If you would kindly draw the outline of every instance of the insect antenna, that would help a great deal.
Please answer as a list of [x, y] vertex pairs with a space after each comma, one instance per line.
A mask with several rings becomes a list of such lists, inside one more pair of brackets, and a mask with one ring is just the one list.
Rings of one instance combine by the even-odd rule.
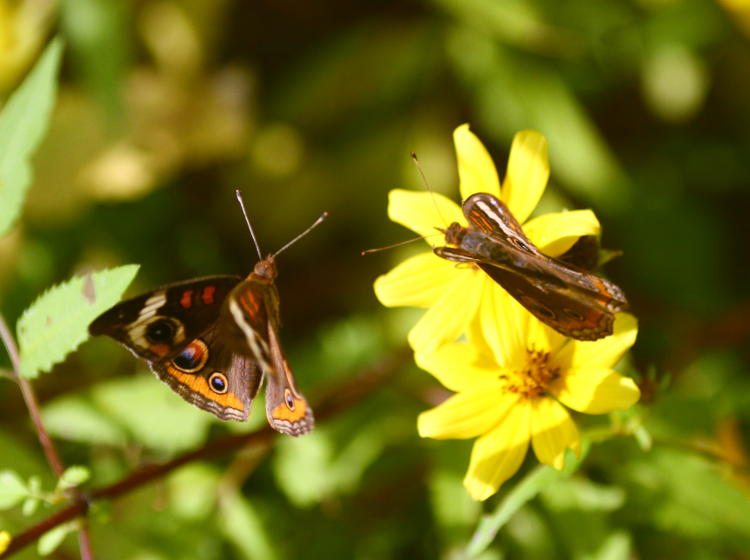
[[258, 243], [257, 239], [245, 208], [243, 197], [241, 191], [236, 188], [235, 193], [243, 214], [245, 220], [253, 241], [258, 254], [260, 260], [264, 260], [263, 259], [262, 253]]
[[307, 228], [290, 241], [283, 246], [272, 255], [275, 257], [277, 256], [282, 252], [295, 243], [300, 239], [306, 235], [312, 230], [325, 220], [328, 216], [328, 212], [324, 212]]
[[433, 204], [441, 222], [447, 226], [447, 222], [441, 212], [436, 200], [434, 192], [430, 186], [422, 167], [415, 152], [410, 152], [410, 155], [417, 169], [423, 183], [427, 191], [430, 193]]
[[372, 253], [390, 249], [398, 247], [420, 240], [426, 239], [433, 236], [439, 234], [434, 234], [426, 236], [419, 236], [406, 240], [388, 246], [382, 247], [363, 250], [360, 253], [361, 256]]

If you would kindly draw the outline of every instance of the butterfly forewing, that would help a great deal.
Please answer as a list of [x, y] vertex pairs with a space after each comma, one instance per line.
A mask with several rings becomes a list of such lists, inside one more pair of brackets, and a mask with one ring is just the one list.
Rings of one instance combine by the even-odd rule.
[[217, 320], [224, 300], [241, 279], [235, 276], [212, 276], [174, 284], [122, 302], [105, 312], [92, 322], [89, 328], [90, 335], [107, 335], [121, 342], [138, 356], [154, 362], [176, 354], [184, 347], [210, 327]]
[[520, 225], [501, 201], [489, 193], [475, 193], [464, 202], [463, 211], [470, 225], [467, 229], [453, 224], [446, 231], [446, 241], [456, 246], [434, 248], [437, 255], [456, 262], [473, 262], [540, 320], [565, 335], [582, 340], [596, 340], [612, 333], [615, 312], [627, 309], [627, 301], [619, 287], [584, 270], [545, 255], [534, 246], [524, 233]]
[[296, 387], [292, 373], [284, 357], [278, 336], [279, 318], [279, 299], [273, 279], [275, 275], [274, 263], [270, 257], [265, 261], [261, 261], [260, 269], [268, 271], [268, 277], [254, 272], [245, 280], [234, 288], [228, 297], [225, 308], [235, 326], [234, 334], [237, 351], [249, 352], [250, 356], [260, 364], [266, 379], [266, 405], [268, 421], [275, 430], [295, 436], [309, 432], [314, 426], [312, 410]]

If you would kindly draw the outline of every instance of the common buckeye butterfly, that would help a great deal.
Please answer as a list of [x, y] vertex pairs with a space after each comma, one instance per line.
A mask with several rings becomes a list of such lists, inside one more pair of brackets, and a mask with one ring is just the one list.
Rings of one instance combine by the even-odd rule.
[[237, 276], [212, 276], [176, 283], [119, 303], [98, 317], [89, 326], [90, 335], [109, 335], [148, 363], [153, 372], [185, 400], [225, 420], [246, 421], [252, 401], [266, 377], [266, 414], [272, 429], [294, 436], [309, 432], [315, 426], [312, 410], [299, 390], [282, 351], [278, 335], [280, 322], [279, 297], [275, 283], [277, 272], [275, 261], [277, 255], [315, 227], [326, 217], [325, 213], [306, 230], [275, 253], [263, 259], [245, 210], [239, 190], [237, 196], [261, 260], [244, 280]]
[[469, 224], [467, 228], [454, 221], [447, 229], [441, 229], [449, 246], [433, 248], [435, 254], [445, 259], [461, 263], [474, 263], [487, 274], [539, 320], [566, 336], [582, 340], [594, 340], [613, 334], [614, 313], [627, 309], [628, 304], [622, 290], [614, 284], [564, 260], [555, 259], [544, 254], [529, 241], [518, 222], [503, 202], [490, 193], [474, 193], [462, 203], [462, 210]]

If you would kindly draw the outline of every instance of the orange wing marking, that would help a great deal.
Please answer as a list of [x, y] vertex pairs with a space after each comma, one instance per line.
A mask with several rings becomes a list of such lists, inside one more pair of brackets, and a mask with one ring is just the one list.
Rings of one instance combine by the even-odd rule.
[[186, 290], [182, 295], [180, 300], [180, 304], [183, 308], [187, 309], [191, 307], [193, 303], [192, 300], [194, 290]]
[[227, 408], [232, 408], [240, 411], [244, 411], [244, 406], [241, 400], [233, 393], [229, 392], [222, 394], [215, 393], [209, 386], [207, 381], [203, 376], [183, 373], [170, 364], [166, 364], [166, 371], [181, 383], [187, 386], [193, 391], [199, 394], [209, 400], [217, 403], [223, 407]]
[[201, 294], [201, 298], [204, 304], [209, 305], [214, 304], [214, 294], [216, 290], [216, 286], [212, 285], [204, 287]]
[[271, 413], [271, 416], [275, 419], [286, 421], [293, 423], [302, 420], [306, 415], [308, 409], [306, 401], [304, 399], [294, 398], [294, 408], [292, 411], [286, 404], [282, 404], [274, 408]]
[[472, 210], [471, 215], [473, 219], [479, 226], [482, 231], [487, 233], [492, 231], [492, 226], [484, 215], [476, 210]]
[[240, 303], [245, 310], [252, 316], [256, 315], [259, 311], [260, 305], [254, 294], [251, 292], [245, 292], [239, 300]]

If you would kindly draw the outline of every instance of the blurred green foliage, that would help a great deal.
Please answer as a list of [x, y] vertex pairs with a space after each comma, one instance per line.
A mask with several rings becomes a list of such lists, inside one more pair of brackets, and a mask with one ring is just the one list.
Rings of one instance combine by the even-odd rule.
[[[131, 294], [196, 275], [248, 273], [257, 258], [232, 193], [242, 187], [263, 251], [274, 251], [327, 209], [328, 222], [279, 257], [284, 346], [302, 389], [313, 398], [329, 385], [388, 359], [403, 346], [413, 312], [381, 309], [372, 294], [372, 281], [415, 248], [410, 247], [360, 257], [360, 250], [392, 244], [411, 235], [386, 219], [387, 191], [395, 186], [424, 189], [408, 155], [416, 151], [433, 190], [457, 197], [452, 128], [468, 121], [501, 167], [515, 131], [536, 128], [548, 138], [553, 182], [538, 210], [592, 207], [602, 221], [604, 246], [624, 251], [606, 270], [624, 288], [640, 323], [639, 339], [622, 371], [639, 379], [645, 397], [636, 410], [613, 421], [641, 426], [641, 436], [595, 440], [611, 418], [580, 419], [593, 444], [579, 470], [563, 478], [537, 473], [533, 460], [487, 504], [472, 503], [459, 485], [468, 460], [469, 442], [419, 440], [415, 416], [446, 396], [435, 380], [408, 364], [366, 400], [300, 439], [278, 438], [269, 457], [252, 448], [211, 461], [199, 462], [90, 512], [95, 556], [109, 559], [238, 558], [466, 558], [483, 512], [508, 514], [483, 558], [743, 558], [750, 549], [750, 431], [750, 267], [746, 263], [750, 201], [750, 8], [738, 0], [568, 0], [440, 0], [417, 2], [338, 2], [150, 0], [140, 2], [0, 0], [0, 87], [6, 100], [54, 33], [66, 44], [52, 124], [32, 162], [34, 177], [20, 220], [0, 241], [0, 311], [12, 324], [43, 290], [74, 275], [133, 262], [142, 265]], [[185, 403], [111, 340], [92, 340], [34, 384], [66, 465], [87, 465], [91, 488], [114, 482], [141, 464], [163, 460], [231, 430], [248, 431], [264, 423], [259, 401], [248, 424], [224, 424]], [[0, 383], [0, 466], [17, 486], [56, 487], [14, 383]], [[52, 511], [46, 505], [24, 515], [20, 507], [0, 512], [0, 529], [15, 534]], [[72, 525], [45, 540], [64, 538], [59, 558], [77, 557]], [[0, 368], [11, 367], [3, 353]]]

